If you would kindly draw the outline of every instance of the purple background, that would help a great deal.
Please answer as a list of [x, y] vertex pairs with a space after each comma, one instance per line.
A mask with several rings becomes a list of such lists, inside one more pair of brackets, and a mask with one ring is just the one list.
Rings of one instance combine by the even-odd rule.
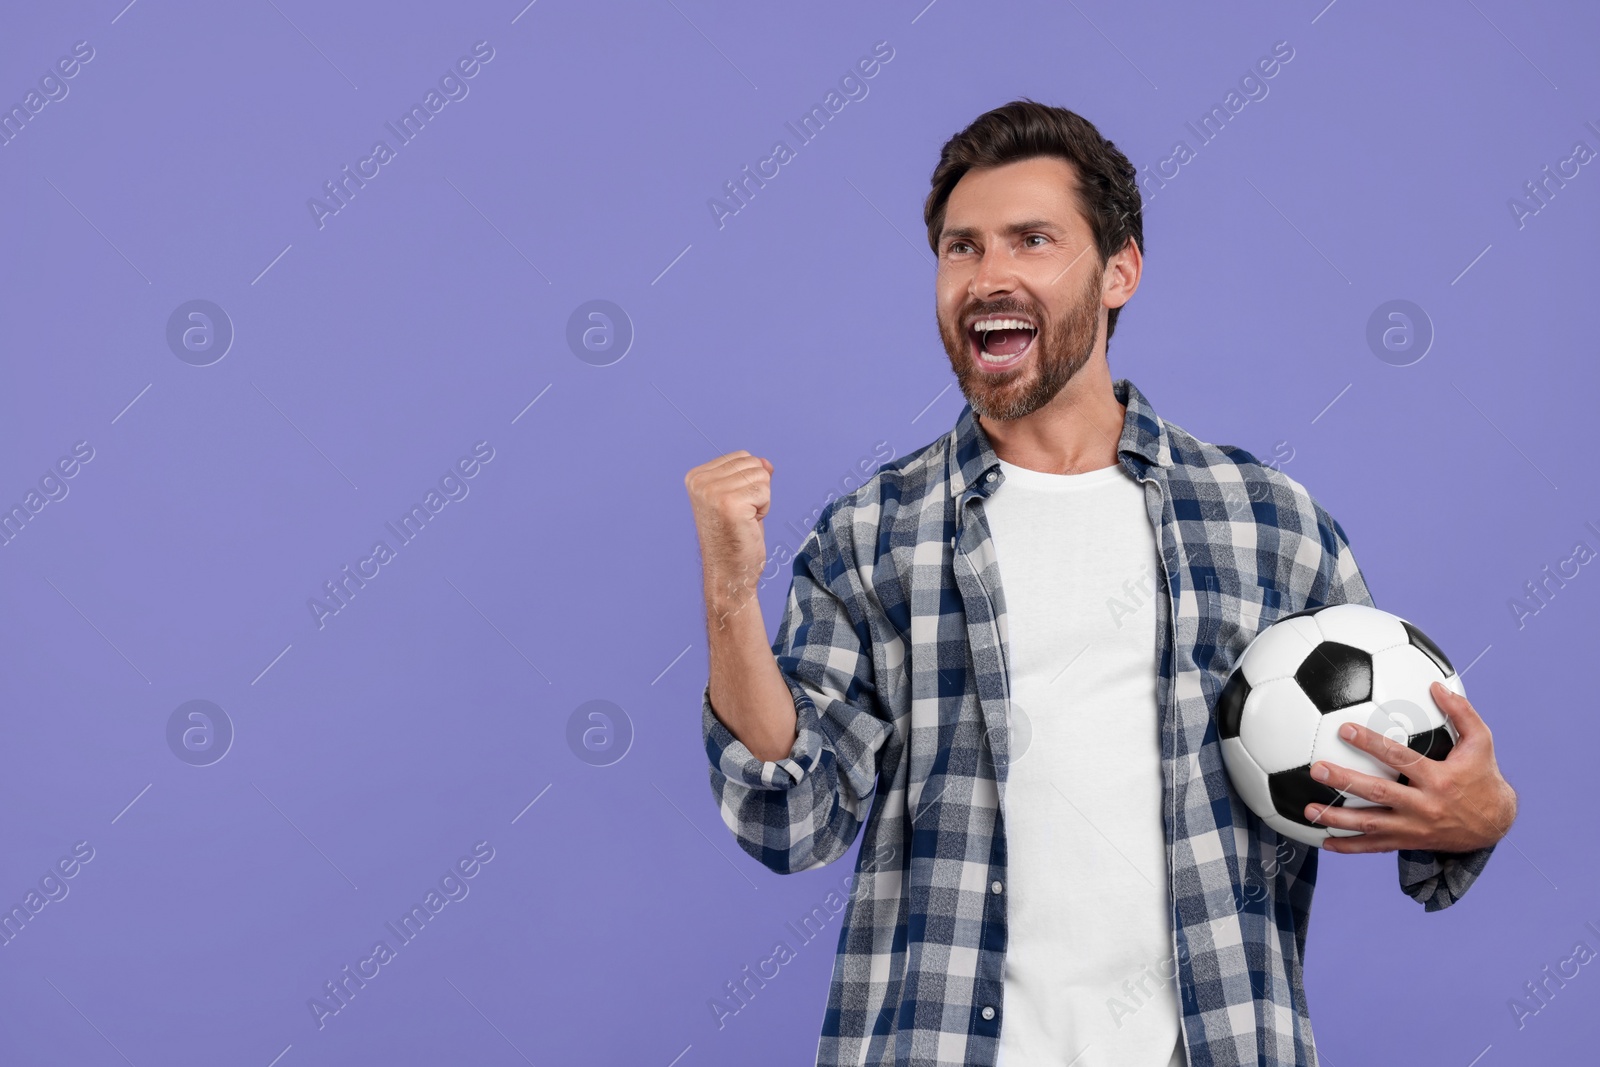
[[[838, 481], [884, 441], [900, 457], [948, 430], [962, 404], [936, 333], [921, 206], [940, 144], [981, 112], [1022, 95], [1080, 110], [1150, 175], [1181, 138], [1196, 152], [1148, 201], [1146, 274], [1109, 354], [1163, 415], [1201, 437], [1274, 455], [1341, 520], [1379, 604], [1415, 620], [1454, 656], [1521, 798], [1521, 820], [1462, 903], [1430, 916], [1397, 889], [1394, 855], [1325, 858], [1307, 952], [1307, 991], [1325, 1063], [1540, 1064], [1590, 1056], [1600, 977], [1588, 966], [1519, 1031], [1507, 1001], [1581, 942], [1600, 949], [1590, 687], [1600, 581], [1586, 566], [1519, 628], [1508, 601], [1600, 528], [1592, 452], [1599, 175], [1587, 164], [1520, 226], [1508, 202], [1581, 141], [1600, 150], [1599, 16], [1572, 3], [1125, 5], [815, 4], [778, 9], [704, 0], [346, 5], [96, 0], [12, 12], [0, 41], [0, 103], [15, 104], [80, 39], [95, 55], [0, 153], [5, 388], [0, 396], [0, 506], [11, 509], [78, 440], [95, 455], [0, 553], [4, 739], [0, 767], [0, 906], [9, 910], [81, 839], [95, 855], [0, 953], [0, 1060], [8, 1064], [811, 1063], [825, 1001], [835, 925], [719, 1030], [707, 1002], [837, 886], [855, 860], [780, 879], [739, 851], [712, 804], [697, 714], [707, 669], [698, 552], [682, 476], [714, 455], [744, 447], [776, 464], [769, 549], [798, 542]], [[481, 840], [495, 850], [468, 887], [320, 1030], [307, 1003]], [[306, 204], [481, 39], [495, 51], [467, 87], [320, 229]], [[495, 458], [321, 629], [306, 604], [481, 440]], [[220, 304], [237, 333], [224, 359], [197, 368], [168, 348], [168, 316], [193, 298]], [[194, 698], [219, 704], [237, 733], [223, 760], [197, 768], [168, 748], [168, 718]], [[593, 298], [620, 305], [636, 335], [624, 359], [596, 367], [568, 347], [568, 317]], [[1394, 298], [1420, 304], [1436, 335], [1424, 359], [1379, 359], [1365, 338], [1369, 316]], [[593, 767], [568, 742], [568, 719], [591, 699], [622, 707], [634, 736], [621, 761]], [[785, 130], [880, 40], [895, 54], [810, 145]], [[1189, 129], [1280, 40], [1295, 54], [1209, 145]], [[706, 202], [782, 137], [797, 156], [721, 229]], [[786, 572], [761, 592], [770, 633], [789, 583]]]

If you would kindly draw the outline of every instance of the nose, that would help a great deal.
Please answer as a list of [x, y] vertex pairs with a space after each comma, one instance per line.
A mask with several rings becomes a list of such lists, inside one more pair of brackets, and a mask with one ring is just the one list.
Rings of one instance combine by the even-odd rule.
[[1004, 242], [992, 242], [982, 255], [971, 283], [971, 295], [977, 300], [986, 300], [1011, 292], [1015, 287], [1015, 262], [1008, 245]]

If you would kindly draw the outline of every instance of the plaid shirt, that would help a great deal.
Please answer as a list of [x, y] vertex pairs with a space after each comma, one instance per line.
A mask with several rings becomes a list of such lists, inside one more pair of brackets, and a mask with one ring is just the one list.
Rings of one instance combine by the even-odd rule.
[[[798, 736], [787, 759], [760, 761], [722, 724], [703, 693], [702, 723], [712, 787], [723, 818], [744, 850], [778, 874], [815, 869], [845, 855], [864, 827], [817, 1052], [817, 1064], [993, 1065], [1005, 1016], [1002, 992], [1007, 935], [1004, 812], [1009, 745], [1005, 599], [982, 502], [1004, 482], [997, 456], [968, 403], [951, 432], [880, 470], [856, 492], [829, 503], [794, 559], [792, 584], [773, 650], [796, 704]], [[1302, 959], [1319, 852], [1281, 837], [1247, 809], [1227, 778], [1212, 712], [1226, 675], [1253, 636], [1277, 618], [1308, 606], [1372, 600], [1341, 528], [1300, 484], [1240, 449], [1204, 443], [1159, 417], [1132, 383], [1118, 379], [1113, 390], [1126, 409], [1117, 462], [1142, 486], [1164, 564], [1157, 616], [1165, 843], [1183, 1039], [1191, 1067], [1317, 1064], [1302, 978]], [[1398, 851], [1399, 887], [1431, 911], [1447, 907], [1466, 891], [1487, 863], [1491, 846], [1468, 854]]]

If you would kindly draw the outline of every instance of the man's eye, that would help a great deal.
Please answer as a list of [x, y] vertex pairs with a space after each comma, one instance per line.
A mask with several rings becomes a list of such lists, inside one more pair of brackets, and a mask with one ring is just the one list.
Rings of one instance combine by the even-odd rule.
[[954, 254], [971, 247], [968, 243], [963, 241], [957, 241], [951, 243], [947, 248], [947, 253]]
[[1029, 234], [1024, 238], [1024, 242], [1036, 238], [1042, 241], [1048, 240], [1043, 234]]

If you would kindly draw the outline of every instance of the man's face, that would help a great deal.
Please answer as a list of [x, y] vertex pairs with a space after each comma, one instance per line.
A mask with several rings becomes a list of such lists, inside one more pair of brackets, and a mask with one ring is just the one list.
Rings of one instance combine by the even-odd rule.
[[[1104, 273], [1087, 219], [1081, 216], [1075, 200], [1076, 168], [1056, 157], [1037, 157], [966, 173], [949, 195], [940, 243], [936, 298], [939, 332], [961, 389], [977, 415], [994, 420], [1020, 419], [1048, 403], [1093, 353], [1100, 335]], [[1031, 328], [978, 331], [974, 324], [1008, 320]]]

